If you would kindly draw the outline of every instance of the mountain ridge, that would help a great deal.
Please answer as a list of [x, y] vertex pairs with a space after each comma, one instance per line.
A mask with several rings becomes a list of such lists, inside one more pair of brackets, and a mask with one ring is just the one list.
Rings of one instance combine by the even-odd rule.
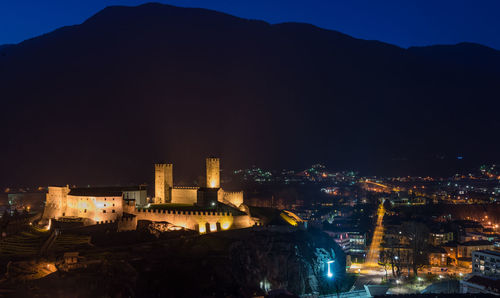
[[[485, 162], [496, 161], [500, 143], [494, 140], [479, 148], [500, 126], [493, 113], [499, 106], [493, 99], [499, 77], [495, 64], [479, 63], [479, 67], [463, 62], [463, 57], [445, 60], [438, 54], [402, 48], [382, 42], [357, 39], [336, 31], [300, 23], [269, 24], [262, 21], [248, 20], [204, 9], [179, 8], [157, 4], [104, 9], [79, 25], [67, 26], [0, 51], [0, 84], [8, 101], [1, 131], [7, 144], [0, 149], [0, 161], [5, 165], [0, 176], [8, 183], [17, 183], [27, 173], [29, 182], [43, 174], [48, 183], [111, 183], [137, 181], [149, 175], [152, 162], [169, 157], [187, 169], [195, 169], [205, 155], [220, 155], [229, 169], [255, 163], [270, 167], [301, 167], [321, 159], [336, 169], [355, 169], [367, 173], [398, 174], [447, 174]], [[18, 174], [8, 173], [8, 168], [17, 168]], [[456, 156], [466, 156], [457, 165]], [[464, 58], [476, 55], [467, 50]], [[490, 52], [491, 57], [500, 56], [499, 52]], [[437, 157], [447, 156], [446, 163]]]

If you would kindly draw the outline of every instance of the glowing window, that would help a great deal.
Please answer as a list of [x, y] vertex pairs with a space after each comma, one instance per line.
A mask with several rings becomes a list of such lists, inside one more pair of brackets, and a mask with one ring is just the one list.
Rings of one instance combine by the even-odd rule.
[[213, 232], [217, 230], [217, 226], [216, 223], [211, 223], [210, 226], [210, 231]]

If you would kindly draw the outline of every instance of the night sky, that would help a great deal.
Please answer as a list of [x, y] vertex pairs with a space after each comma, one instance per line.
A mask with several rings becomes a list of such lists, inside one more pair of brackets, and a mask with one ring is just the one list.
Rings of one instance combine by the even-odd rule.
[[[220, 11], [247, 18], [260, 19], [273, 23], [292, 21], [311, 23], [320, 27], [337, 30], [355, 37], [373, 40], [379, 40], [405, 47], [417, 45], [444, 44], [453, 44], [465, 41], [478, 43], [500, 49], [500, 19], [498, 15], [500, 8], [500, 1], [492, 0], [471, 1], [467, 0], [443, 0], [439, 1], [429, 0], [408, 1], [392, 0], [379, 1], [367, 0], [346, 1], [316, 0], [253, 0], [249, 1], [213, 0], [182, 0], [178, 1], [158, 1], [167, 4], [189, 7], [202, 7]], [[79, 24], [106, 6], [115, 5], [137, 5], [149, 1], [131, 0], [110, 1], [90, 0], [83, 1], [77, 0], [16, 0], [16, 1], [0, 1], [0, 44], [15, 43], [48, 32], [65, 25]]]

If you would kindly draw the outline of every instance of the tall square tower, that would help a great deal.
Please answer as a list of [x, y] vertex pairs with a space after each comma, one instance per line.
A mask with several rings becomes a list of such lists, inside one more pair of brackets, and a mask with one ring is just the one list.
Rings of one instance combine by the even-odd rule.
[[220, 162], [219, 158], [207, 158], [206, 161], [206, 187], [209, 188], [220, 188]]
[[155, 164], [155, 196], [154, 201], [156, 204], [167, 203], [171, 202], [172, 197], [171, 197], [173, 185], [173, 164]]

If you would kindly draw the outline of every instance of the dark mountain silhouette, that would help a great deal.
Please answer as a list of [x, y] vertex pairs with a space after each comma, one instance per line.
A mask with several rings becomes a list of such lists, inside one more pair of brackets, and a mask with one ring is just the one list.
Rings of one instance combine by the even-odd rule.
[[2, 44], [4, 45], [0, 45], [0, 55], [4, 49], [5, 50], [10, 47], [15, 45], [11, 44]]
[[476, 71], [484, 71], [500, 73], [500, 58], [499, 51], [485, 46], [473, 43], [464, 43], [466, 42], [455, 45], [439, 45], [423, 47], [411, 47], [407, 50], [416, 55], [433, 60], [439, 63], [446, 63], [452, 66], [454, 65], [472, 69]]
[[333, 169], [355, 169], [367, 174], [412, 174], [445, 175], [486, 162], [497, 162], [500, 143], [498, 139], [499, 52], [482, 46], [469, 44], [403, 49], [386, 43], [356, 39], [341, 33], [306, 24], [288, 23], [273, 25], [260, 21], [242, 19], [214, 11], [152, 4], [135, 7], [108, 7], [80, 25], [65, 27], [15, 45], [0, 48], [0, 90], [4, 105], [1, 129], [3, 144], [0, 150], [2, 184], [39, 183], [110, 183], [141, 182], [150, 177], [153, 161], [168, 159], [175, 162], [176, 182], [190, 184], [194, 178], [188, 174], [202, 175], [204, 156], [221, 155], [225, 169], [256, 164], [268, 167], [300, 168], [317, 161], [324, 162]]

